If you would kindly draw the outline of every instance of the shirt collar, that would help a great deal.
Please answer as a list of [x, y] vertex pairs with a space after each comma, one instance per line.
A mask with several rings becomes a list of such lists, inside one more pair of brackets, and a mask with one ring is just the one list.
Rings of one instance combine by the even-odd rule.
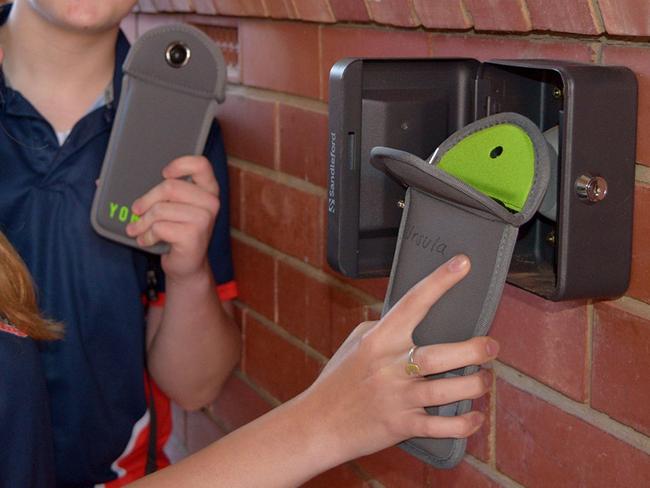
[[[6, 85], [5, 78], [0, 67], [0, 108], [4, 110], [7, 104], [7, 99], [11, 94]], [[6, 4], [1, 6], [0, 7], [0, 26], [5, 24], [9, 16], [12, 6], [12, 4]]]
[[121, 92], [123, 72], [123, 65], [130, 48], [130, 43], [120, 28], [116, 42], [115, 57], [115, 63], [113, 81], [113, 101], [112, 106], [115, 107], [119, 101]]
[[8, 18], [10, 12], [12, 7], [11, 3], [7, 4], [5, 4], [1, 6], [0, 7], [0, 25], [4, 24]]

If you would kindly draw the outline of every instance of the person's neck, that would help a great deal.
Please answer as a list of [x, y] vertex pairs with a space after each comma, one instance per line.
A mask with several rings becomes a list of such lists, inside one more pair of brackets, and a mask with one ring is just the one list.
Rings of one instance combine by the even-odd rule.
[[109, 83], [113, 75], [116, 39], [118, 28], [100, 32], [71, 31], [50, 23], [36, 12], [24, 1], [13, 6], [8, 20], [0, 30], [0, 44], [4, 52], [3, 70], [12, 87], [21, 92], [50, 123], [58, 131], [68, 130], [80, 119]]

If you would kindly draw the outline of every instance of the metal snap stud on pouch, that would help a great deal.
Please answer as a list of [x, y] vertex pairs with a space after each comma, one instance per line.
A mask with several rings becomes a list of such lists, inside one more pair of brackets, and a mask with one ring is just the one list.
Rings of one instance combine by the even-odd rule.
[[174, 68], [180, 68], [184, 66], [188, 63], [191, 56], [191, 51], [188, 46], [183, 43], [179, 41], [174, 41], [168, 45], [165, 51], [165, 57], [167, 64]]

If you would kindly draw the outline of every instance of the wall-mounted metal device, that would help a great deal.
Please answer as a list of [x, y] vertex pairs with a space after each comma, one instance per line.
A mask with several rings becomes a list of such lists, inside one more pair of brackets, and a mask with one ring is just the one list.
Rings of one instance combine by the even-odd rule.
[[624, 67], [595, 65], [553, 60], [494, 60], [483, 63], [473, 59], [346, 59], [335, 64], [330, 73], [329, 130], [330, 134], [328, 260], [334, 269], [352, 278], [389, 276], [401, 217], [404, 188], [370, 164], [370, 152], [375, 145], [405, 150], [425, 160], [446, 137], [473, 121], [496, 113], [515, 112], [530, 118], [543, 132], [558, 158], [551, 172], [550, 187], [538, 213], [520, 229], [508, 276], [508, 282], [551, 300], [615, 297], [624, 293], [629, 283], [636, 133], [637, 82], [633, 72]]

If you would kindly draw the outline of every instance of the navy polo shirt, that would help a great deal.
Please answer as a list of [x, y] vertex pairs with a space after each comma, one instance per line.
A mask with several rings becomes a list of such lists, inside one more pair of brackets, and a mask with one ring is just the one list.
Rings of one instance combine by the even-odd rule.
[[5, 487], [34, 488], [52, 488], [54, 484], [54, 460], [50, 421], [45, 382], [36, 344], [17, 329], [7, 324], [0, 318], [0, 438], [0, 486]]
[[[121, 67], [130, 46], [121, 32], [116, 45], [116, 64], [114, 76], [114, 102], [91, 111], [77, 123], [61, 147], [53, 128], [20, 93], [11, 89], [0, 76], [0, 226], [25, 261], [34, 278], [41, 308], [45, 315], [65, 324], [64, 339], [40, 345], [50, 400], [58, 486], [90, 486], [120, 477], [127, 479], [145, 464], [132, 458], [142, 456], [149, 418], [146, 399], [144, 375], [145, 308], [142, 298], [147, 290], [146, 272], [151, 268], [151, 255], [100, 237], [90, 226], [90, 210], [119, 97], [122, 74]], [[210, 246], [209, 254], [221, 298], [226, 300], [235, 296], [229, 232], [229, 199], [226, 158], [219, 126], [214, 122], [204, 153], [213, 164], [220, 187], [221, 207]], [[7, 20], [9, 6], [0, 9], [0, 24]], [[165, 421], [170, 416], [158, 408], [157, 418]], [[158, 426], [159, 436], [170, 431], [170, 426]], [[159, 286], [164, 286], [164, 279], [158, 279]]]

